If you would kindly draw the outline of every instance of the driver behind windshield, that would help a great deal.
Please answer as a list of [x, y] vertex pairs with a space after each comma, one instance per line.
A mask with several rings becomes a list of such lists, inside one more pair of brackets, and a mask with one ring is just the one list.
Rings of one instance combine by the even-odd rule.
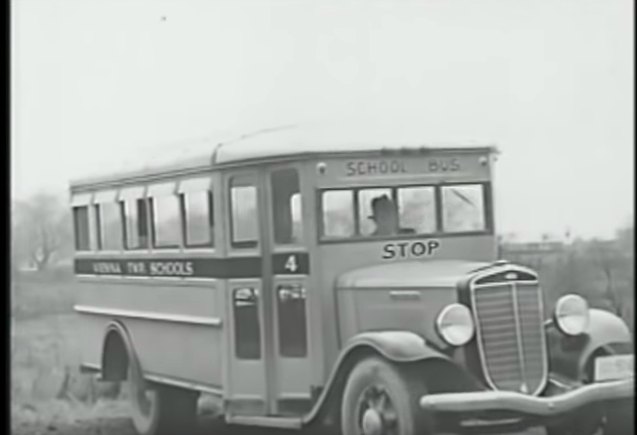
[[394, 201], [386, 195], [382, 195], [373, 199], [371, 203], [372, 214], [369, 218], [374, 221], [376, 228], [372, 234], [373, 235], [389, 235], [414, 233], [414, 229], [403, 229], [399, 228], [398, 210]]

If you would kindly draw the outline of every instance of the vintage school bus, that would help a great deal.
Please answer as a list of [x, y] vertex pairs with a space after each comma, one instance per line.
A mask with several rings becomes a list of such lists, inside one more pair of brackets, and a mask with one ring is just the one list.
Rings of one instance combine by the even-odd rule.
[[75, 273], [82, 286], [75, 309], [84, 322], [76, 337], [81, 341], [83, 370], [98, 372], [104, 381], [125, 381], [129, 385], [133, 423], [140, 434], [186, 434], [195, 420], [199, 393], [218, 395], [227, 423], [286, 428], [317, 427], [331, 433], [376, 435], [380, 434], [501, 433], [540, 425], [552, 434], [592, 434], [602, 426], [607, 434], [632, 434], [633, 352], [631, 333], [622, 320], [611, 313], [589, 308], [582, 296], [563, 295], [554, 307], [545, 307], [536, 271], [497, 258], [492, 186], [495, 149], [490, 146], [443, 145], [344, 138], [289, 128], [218, 142], [204, 142], [173, 161], [142, 166], [139, 170], [72, 182], [70, 189], [76, 239]]

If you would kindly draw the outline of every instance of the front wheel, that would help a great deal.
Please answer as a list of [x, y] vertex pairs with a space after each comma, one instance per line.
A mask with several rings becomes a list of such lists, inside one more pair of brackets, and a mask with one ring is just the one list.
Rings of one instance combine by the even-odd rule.
[[151, 383], [145, 380], [140, 370], [132, 363], [128, 373], [127, 391], [131, 408], [131, 415], [134, 428], [139, 435], [165, 435], [186, 434], [191, 432], [195, 429], [197, 417], [197, 407], [198, 393], [196, 392], [179, 388]]
[[389, 362], [379, 357], [370, 357], [358, 363], [351, 372], [344, 391], [341, 410], [341, 427], [343, 435], [424, 435], [431, 434], [431, 423], [426, 413], [418, 405], [419, 400], [425, 393], [425, 387], [421, 377], [414, 373], [413, 367], [397, 365]]
[[603, 429], [603, 435], [635, 435], [634, 410], [634, 400], [626, 400], [616, 403], [608, 404], [606, 408], [605, 421]]

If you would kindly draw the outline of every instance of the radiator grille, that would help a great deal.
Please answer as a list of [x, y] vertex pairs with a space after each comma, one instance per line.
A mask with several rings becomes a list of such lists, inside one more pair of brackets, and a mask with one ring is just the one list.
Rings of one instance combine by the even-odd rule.
[[546, 352], [542, 316], [542, 304], [540, 291], [537, 282], [502, 282], [476, 286], [472, 289], [474, 309], [477, 322], [478, 340], [478, 347], [485, 376], [493, 388], [504, 390], [535, 394], [542, 388], [546, 380], [547, 372]]

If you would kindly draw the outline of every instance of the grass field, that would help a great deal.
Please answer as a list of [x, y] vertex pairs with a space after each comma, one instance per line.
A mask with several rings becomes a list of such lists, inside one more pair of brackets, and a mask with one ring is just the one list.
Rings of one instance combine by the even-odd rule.
[[105, 387], [98, 384], [89, 376], [80, 374], [78, 370], [79, 354], [72, 335], [78, 326], [78, 319], [72, 310], [73, 303], [77, 289], [69, 270], [53, 270], [39, 273], [20, 273], [12, 275], [11, 346], [11, 404], [12, 428], [24, 424], [38, 422], [45, 424], [67, 423], [75, 420], [107, 415], [120, 416], [126, 413], [125, 404], [119, 400], [108, 400], [100, 397]]

